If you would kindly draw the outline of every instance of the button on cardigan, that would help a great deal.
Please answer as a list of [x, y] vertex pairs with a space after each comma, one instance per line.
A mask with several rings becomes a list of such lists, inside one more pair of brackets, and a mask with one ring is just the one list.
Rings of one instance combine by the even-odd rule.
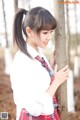
[[29, 45], [27, 45], [27, 48], [29, 52], [33, 58], [34, 59], [31, 59], [19, 50], [15, 55], [14, 59], [12, 63], [10, 77], [11, 81], [11, 85], [13, 90], [14, 101], [16, 105], [17, 109], [17, 113], [16, 114], [17, 120], [19, 120], [19, 116], [22, 108], [25, 108], [31, 115], [35, 116], [44, 115], [48, 115], [53, 114], [54, 108], [53, 103], [53, 99], [47, 92], [48, 89], [50, 85], [51, 80], [49, 74], [45, 68], [43, 67], [42, 66], [40, 62], [35, 59], [36, 56], [39, 55], [44, 58], [47, 62], [49, 66], [50, 66], [46, 58], [42, 52], [43, 51], [39, 49], [39, 52], [38, 52], [33, 48]]

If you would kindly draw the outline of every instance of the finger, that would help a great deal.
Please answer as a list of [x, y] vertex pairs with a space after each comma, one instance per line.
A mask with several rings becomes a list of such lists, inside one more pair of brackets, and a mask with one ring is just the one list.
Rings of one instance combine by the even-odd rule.
[[69, 77], [69, 74], [67, 73], [64, 75], [67, 77]]
[[58, 68], [57, 63], [54, 68], [54, 69], [55, 74], [58, 70]]
[[63, 70], [61, 71], [66, 71], [64, 70], [68, 69], [68, 65], [67, 65], [61, 69]]
[[63, 71], [65, 74], [69, 74], [69, 69], [65, 69], [67, 70]]

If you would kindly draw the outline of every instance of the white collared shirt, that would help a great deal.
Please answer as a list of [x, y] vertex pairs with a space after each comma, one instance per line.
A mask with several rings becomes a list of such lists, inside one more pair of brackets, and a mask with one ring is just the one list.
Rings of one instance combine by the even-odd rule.
[[[54, 110], [53, 105], [53, 100], [49, 94], [48, 95], [47, 91], [50, 85], [50, 77], [48, 71], [43, 67], [42, 67], [41, 63], [37, 60], [35, 60], [35, 58], [38, 54], [46, 59], [42, 52], [40, 51], [38, 52], [33, 48], [29, 45], [27, 45], [27, 48], [29, 52], [34, 59], [33, 60], [20, 51], [17, 52], [15, 56], [12, 64], [10, 76], [12, 88], [13, 89], [14, 101], [16, 105], [17, 109], [17, 120], [19, 120], [19, 116], [22, 108], [25, 108], [31, 115], [36, 116], [43, 114], [44, 114], [48, 115], [53, 113]], [[46, 61], [48, 62], [47, 59]]]

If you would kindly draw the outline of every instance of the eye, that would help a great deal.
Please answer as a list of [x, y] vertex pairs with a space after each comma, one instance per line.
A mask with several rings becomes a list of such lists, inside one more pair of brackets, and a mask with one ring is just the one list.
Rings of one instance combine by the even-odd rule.
[[47, 34], [49, 32], [43, 32], [43, 34]]
[[53, 33], [53, 29], [52, 31], [49, 32], [52, 33]]

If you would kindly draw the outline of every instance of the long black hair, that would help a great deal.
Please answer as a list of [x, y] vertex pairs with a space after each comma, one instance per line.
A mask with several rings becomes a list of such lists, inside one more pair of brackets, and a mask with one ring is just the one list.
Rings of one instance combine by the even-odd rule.
[[[27, 48], [26, 41], [28, 36], [27, 35], [26, 31], [26, 27], [30, 27], [30, 29], [34, 31], [38, 34], [39, 34], [41, 30], [52, 30], [56, 28], [57, 24], [56, 20], [49, 11], [41, 7], [37, 7], [33, 8], [29, 11], [28, 11], [24, 9], [19, 9], [15, 16], [14, 20], [13, 31], [13, 39], [14, 41], [17, 45], [19, 49], [29, 57], [31, 58], [31, 57], [28, 51], [27, 52]], [[24, 39], [23, 34], [25, 35], [26, 39], [26, 40]]]

